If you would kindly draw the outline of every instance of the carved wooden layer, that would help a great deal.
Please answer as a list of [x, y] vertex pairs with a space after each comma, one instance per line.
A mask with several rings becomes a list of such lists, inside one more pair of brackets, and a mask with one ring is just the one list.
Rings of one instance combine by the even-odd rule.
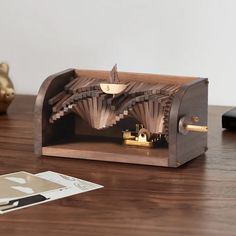
[[[207, 125], [207, 80], [199, 78], [155, 75], [122, 72], [118, 73], [115, 65], [111, 72], [107, 71], [69, 70], [51, 76], [41, 85], [35, 107], [35, 152], [39, 154], [68, 157], [142, 164], [178, 167], [180, 165], [204, 153], [207, 148], [207, 134], [191, 132], [186, 135], [178, 133], [178, 122], [181, 117], [197, 117], [201, 119], [199, 125]], [[138, 122], [150, 137], [161, 137], [161, 142], [153, 148], [147, 149], [140, 147], [128, 147], [121, 145], [121, 141], [115, 142], [109, 142], [114, 138], [121, 137], [122, 133], [130, 125], [134, 126]], [[96, 136], [100, 142], [95, 144]]]

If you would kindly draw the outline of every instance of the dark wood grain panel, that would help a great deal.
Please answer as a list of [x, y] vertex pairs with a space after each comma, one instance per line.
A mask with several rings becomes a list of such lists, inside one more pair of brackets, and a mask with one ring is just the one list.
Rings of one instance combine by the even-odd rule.
[[69, 69], [59, 73], [50, 76], [44, 81], [39, 90], [38, 95], [35, 102], [35, 108], [34, 112], [35, 124], [34, 130], [35, 130], [34, 134], [35, 144], [35, 153], [41, 155], [41, 146], [49, 143], [53, 140], [69, 135], [74, 132], [74, 117], [69, 116], [55, 124], [53, 126], [49, 124], [50, 111], [48, 101], [51, 96], [54, 96], [63, 89], [63, 88], [74, 76], [74, 69]]
[[0, 174], [23, 170], [35, 173], [48, 170], [57, 171], [62, 173], [102, 184], [106, 187], [99, 190], [78, 195], [0, 216], [0, 235], [15, 235], [19, 236], [32, 235], [102, 235], [163, 235], [167, 236], [180, 235], [204, 235], [231, 236], [235, 235], [236, 229], [235, 221], [236, 213], [236, 133], [221, 130], [221, 114], [230, 108], [209, 106], [209, 126], [208, 145], [209, 149], [206, 154], [176, 169], [137, 165], [61, 158], [37, 157], [33, 152], [33, 111], [35, 96], [17, 96], [9, 110], [8, 116], [0, 116]]

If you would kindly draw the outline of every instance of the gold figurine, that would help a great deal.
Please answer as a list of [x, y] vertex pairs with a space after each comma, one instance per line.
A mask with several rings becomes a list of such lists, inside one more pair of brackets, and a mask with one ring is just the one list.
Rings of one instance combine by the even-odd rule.
[[0, 66], [0, 113], [6, 113], [8, 107], [14, 98], [15, 94], [13, 84], [10, 79], [8, 74], [9, 72], [9, 68], [8, 64], [4, 63], [1, 63]]

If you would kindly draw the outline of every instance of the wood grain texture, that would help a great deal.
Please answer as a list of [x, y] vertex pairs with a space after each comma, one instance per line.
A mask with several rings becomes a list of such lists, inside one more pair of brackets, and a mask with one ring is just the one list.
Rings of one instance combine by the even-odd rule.
[[[156, 83], [157, 80], [162, 82], [165, 83], [171, 83], [186, 84], [190, 83], [196, 79], [198, 78], [196, 77], [177, 76], [169, 75], [150, 74], [144, 73], [124, 72], [119, 72], [119, 77], [120, 81], [128, 81], [133, 80], [142, 82], [144, 77], [147, 77], [150, 83], [151, 82]], [[103, 79], [107, 79], [109, 77], [110, 71], [96, 70], [81, 70], [76, 69], [75, 72], [78, 76], [85, 77], [98, 77]]]
[[[44, 81], [39, 90], [37, 98], [35, 102], [35, 108], [34, 112], [35, 122], [34, 126], [35, 133], [34, 131], [35, 147], [35, 153], [41, 154], [41, 146], [50, 143], [51, 140], [57, 139], [63, 136], [67, 136], [74, 132], [74, 117], [69, 116], [65, 119], [58, 122], [54, 127], [49, 124], [50, 111], [48, 101], [50, 97], [55, 95], [62, 90], [65, 85], [73, 78], [74, 74], [74, 69], [69, 69], [59, 73], [50, 76]], [[58, 131], [60, 126], [60, 133]], [[57, 78], [57, 80], [54, 79]]]
[[[115, 112], [109, 104], [111, 97], [98, 91], [97, 86], [107, 77], [109, 77], [111, 72], [107, 71], [81, 70], [71, 69], [49, 76], [43, 83], [36, 98], [35, 113], [35, 153], [41, 155], [46, 155], [54, 157], [65, 157], [83, 159], [142, 164], [161, 166], [178, 167], [190, 160], [204, 154], [207, 149], [207, 134], [192, 132], [185, 137], [178, 133], [178, 125], [179, 119], [185, 117], [191, 120], [191, 116], [195, 116], [199, 117], [200, 121], [207, 125], [208, 80], [204, 78], [160, 75], [135, 73], [119, 72], [120, 80], [126, 83], [127, 87], [127, 91]], [[98, 144], [93, 141], [94, 135], [85, 143], [78, 131], [83, 124], [78, 121], [78, 116], [87, 122], [93, 129], [102, 130], [106, 128], [109, 133], [116, 136], [113, 127], [117, 125], [132, 109], [129, 115], [135, 119], [135, 123], [131, 123], [129, 129], [138, 122], [144, 125], [147, 130], [154, 134], [161, 134], [167, 138], [169, 144], [155, 150], [142, 151], [139, 147], [125, 147], [120, 145], [122, 138], [115, 144], [106, 139], [102, 145]], [[121, 133], [126, 128], [120, 125], [121, 129], [117, 132]], [[79, 143], [74, 142], [77, 138], [81, 138]], [[97, 136], [102, 140], [102, 132]], [[151, 106], [147, 105], [152, 101], [155, 103]], [[51, 109], [49, 105], [56, 101]], [[150, 92], [139, 94], [140, 91]], [[98, 107], [101, 114], [98, 117]]]
[[170, 151], [169, 164], [171, 166], [178, 166], [189, 161], [198, 156], [204, 153], [207, 149], [207, 133], [199, 132], [190, 132], [186, 135], [180, 134], [177, 130], [178, 123], [180, 118], [185, 117], [192, 118], [190, 117], [197, 116], [200, 118], [200, 122], [196, 125], [207, 125], [208, 105], [208, 80], [202, 78], [197, 82], [187, 86], [182, 87], [178, 92], [174, 98], [170, 115], [169, 124], [169, 153]]
[[234, 236], [236, 231], [236, 144], [236, 133], [221, 130], [221, 114], [231, 108], [209, 106], [209, 126], [208, 145], [209, 149], [206, 154], [176, 169], [126, 164], [60, 158], [38, 157], [33, 153], [33, 113], [35, 97], [31, 96], [17, 96], [10, 108], [8, 115], [0, 116], [0, 174], [23, 170], [35, 173], [48, 170], [56, 171], [101, 184], [106, 188], [63, 199], [0, 216], [0, 235], [16, 236], [35, 235], [58, 235], [130, 235], [163, 235], [168, 236], [181, 235]]

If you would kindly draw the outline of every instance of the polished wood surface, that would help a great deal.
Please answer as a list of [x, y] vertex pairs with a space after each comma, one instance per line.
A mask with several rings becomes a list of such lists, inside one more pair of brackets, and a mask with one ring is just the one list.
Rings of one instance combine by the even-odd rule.
[[[204, 78], [191, 78], [172, 76], [171, 79], [177, 79], [171, 84], [165, 85], [164, 81], [170, 82], [170, 76], [129, 73], [119, 72], [120, 81], [125, 81], [129, 83], [128, 87], [133, 89], [127, 90], [122, 104], [115, 102], [114, 110], [110, 109], [110, 105], [106, 105], [111, 98], [99, 94], [92, 96], [91, 91], [95, 92], [94, 86], [98, 86], [105, 78], [109, 76], [110, 72], [92, 71], [83, 71], [81, 75], [77, 69], [69, 69], [52, 75], [51, 75], [42, 83], [37, 96], [35, 106], [35, 153], [41, 155], [85, 159], [141, 164], [160, 166], [178, 167], [206, 152], [207, 148], [207, 134], [202, 132], [191, 132], [187, 135], [182, 135], [177, 130], [179, 119], [184, 117], [189, 121], [194, 116], [199, 116], [199, 121], [198, 125], [207, 125], [208, 97], [208, 79]], [[77, 145], [71, 140], [79, 138], [83, 142], [81, 133], [79, 131], [84, 125], [80, 121], [81, 115], [91, 127], [98, 132], [93, 134], [102, 140], [103, 127], [112, 139], [117, 136], [117, 126], [121, 127], [118, 133], [122, 134], [127, 128], [122, 121], [128, 122], [124, 114], [128, 112], [135, 121], [127, 129], [133, 129], [137, 121], [142, 123], [152, 133], [157, 134], [168, 135], [168, 144], [161, 149], [153, 151], [141, 152], [140, 148], [135, 146], [127, 147], [121, 146], [122, 137], [110, 145], [108, 140], [103, 140], [103, 145], [95, 145], [91, 139]], [[132, 85], [132, 82], [136, 77], [143, 80], [137, 83]], [[95, 129], [94, 120], [98, 120], [102, 123]], [[77, 108], [78, 104], [82, 105], [79, 109], [71, 113], [67, 112]], [[146, 103], [151, 101], [155, 103], [155, 109], [153, 109], [154, 105], [150, 106]], [[177, 81], [186, 81], [180, 85], [176, 86]], [[168, 94], [168, 98], [164, 98], [162, 92]], [[86, 88], [90, 91], [79, 93]], [[58, 102], [51, 106], [53, 100]], [[147, 91], [152, 92], [152, 95], [148, 95]], [[149, 112], [154, 115], [146, 116]], [[153, 158], [155, 152], [159, 153]], [[77, 112], [79, 116], [72, 114]], [[151, 128], [153, 124], [157, 128]], [[164, 120], [163, 125], [160, 119]], [[140, 91], [142, 95], [137, 95]], [[149, 83], [153, 84], [151, 88]], [[119, 155], [122, 151], [122, 157]], [[97, 114], [99, 109], [100, 115]]]
[[33, 152], [33, 113], [35, 97], [31, 96], [17, 96], [10, 108], [7, 116], [0, 116], [0, 174], [4, 174], [23, 170], [33, 173], [49, 170], [56, 171], [100, 184], [105, 185], [103, 189], [85, 193], [3, 215], [0, 215], [0, 235], [17, 235], [21, 236], [30, 235], [129, 235], [164, 235], [168, 236], [177, 235], [208, 235], [231, 236], [236, 235], [236, 133], [221, 130], [221, 114], [230, 108], [224, 107], [209, 106], [209, 126], [208, 145], [209, 149], [206, 154], [176, 169], [168, 168], [116, 163], [59, 158], [37, 157]]

